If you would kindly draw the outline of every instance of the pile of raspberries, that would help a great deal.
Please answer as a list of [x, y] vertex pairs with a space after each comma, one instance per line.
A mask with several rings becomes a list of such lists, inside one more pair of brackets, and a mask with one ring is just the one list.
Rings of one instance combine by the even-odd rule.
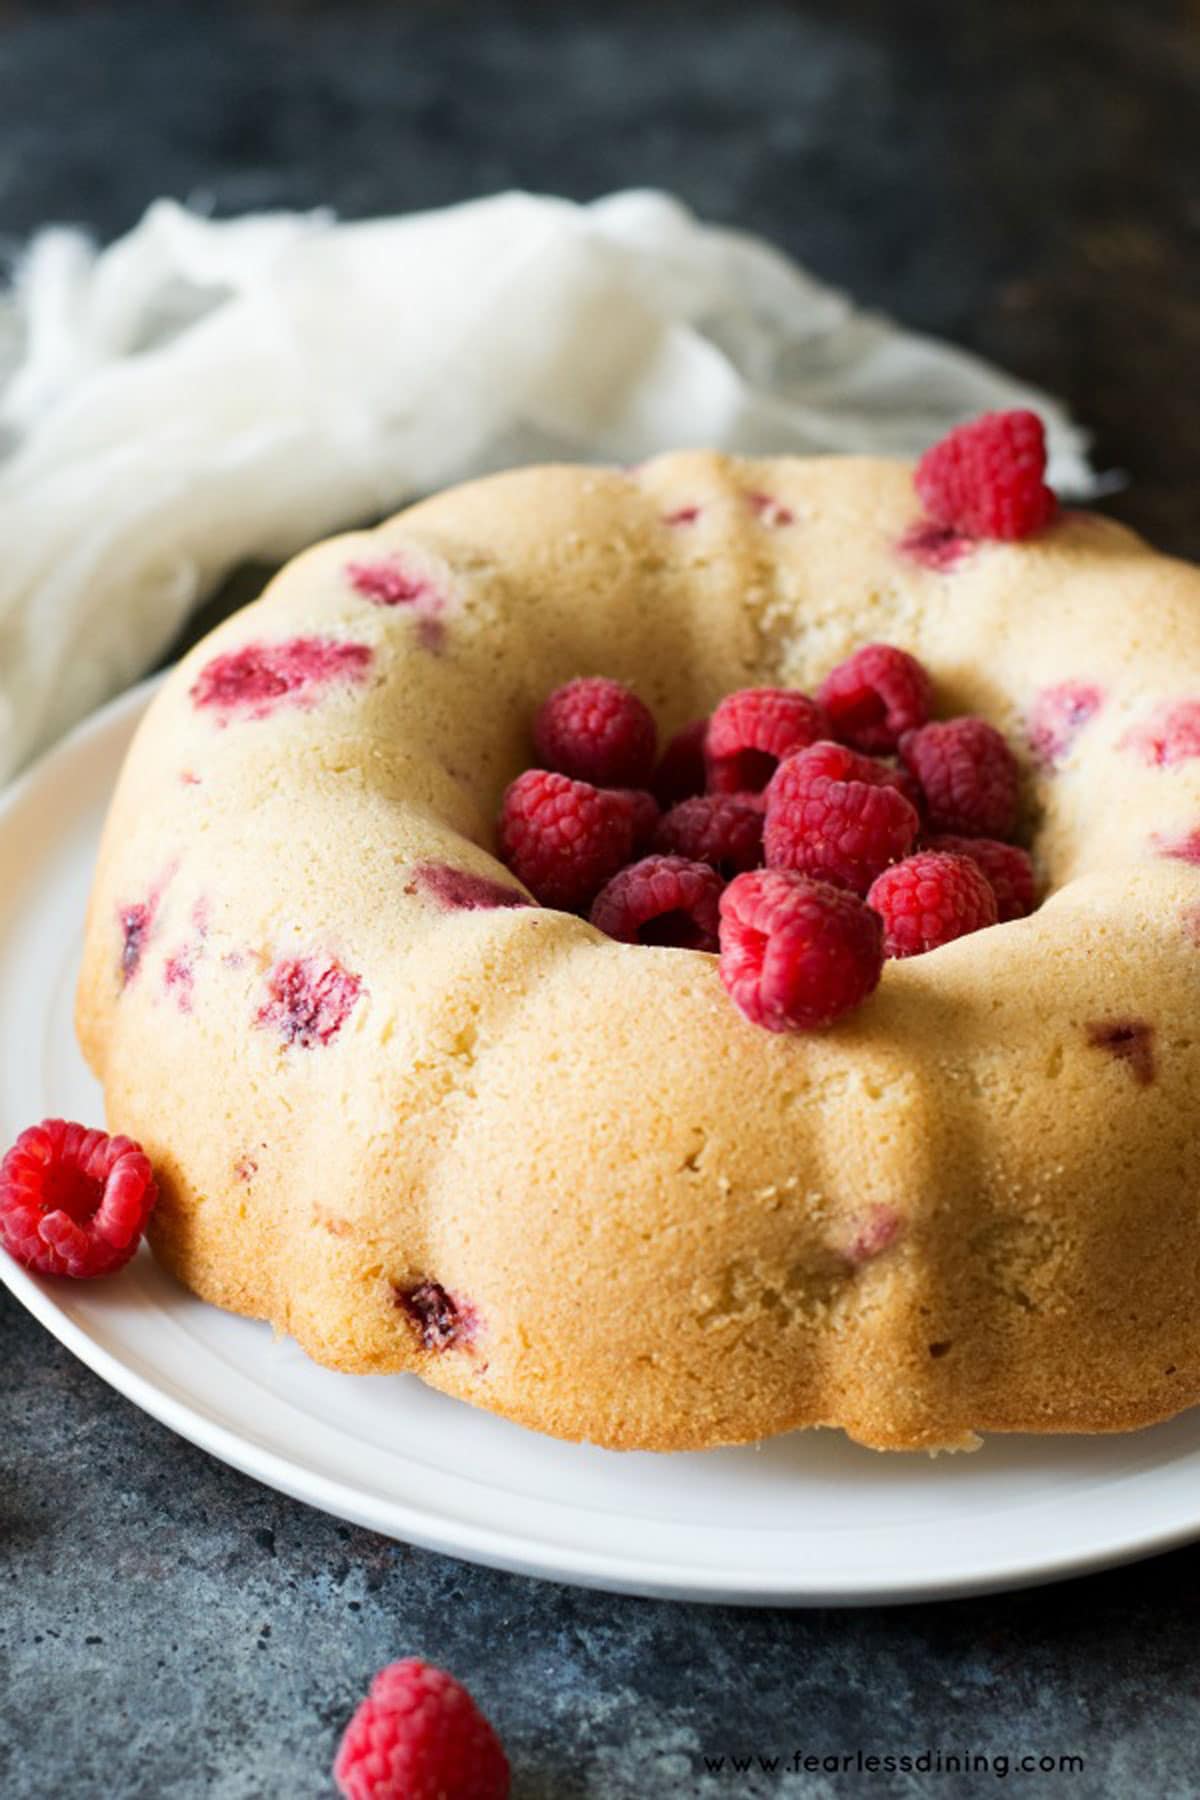
[[1030, 913], [1035, 899], [1033, 867], [1026, 851], [1010, 841], [1018, 821], [1018, 762], [1001, 733], [977, 716], [931, 722], [933, 683], [917, 659], [891, 644], [868, 644], [831, 672], [815, 696], [770, 687], [739, 690], [676, 735], [658, 758], [654, 717], [631, 689], [602, 676], [576, 679], [548, 696], [534, 722], [537, 765], [518, 777], [505, 793], [499, 825], [500, 855], [542, 904], [581, 913], [615, 941], [719, 951], [723, 984], [749, 1019], [776, 1032], [822, 1028], [867, 998], [879, 980], [884, 958], [918, 955], [970, 932]]
[[[1029, 914], [1035, 905], [1035, 877], [1028, 853], [1012, 841], [1018, 820], [1020, 770], [1003, 734], [979, 716], [933, 721], [933, 684], [924, 666], [900, 647], [872, 642], [832, 670], [814, 696], [774, 687], [739, 690], [674, 736], [659, 757], [653, 714], [627, 686], [601, 676], [576, 679], [552, 693], [539, 710], [532, 730], [537, 764], [509, 785], [497, 829], [501, 857], [540, 903], [582, 914], [615, 941], [719, 952], [721, 981], [747, 1018], [771, 1031], [804, 1031], [828, 1026], [872, 994], [886, 959], [919, 955], [971, 932]], [[1057, 503], [1044, 482], [1045, 436], [1034, 414], [992, 414], [949, 435], [918, 464], [915, 487], [931, 520], [947, 528], [1004, 540], [1031, 535], [1051, 520]]]

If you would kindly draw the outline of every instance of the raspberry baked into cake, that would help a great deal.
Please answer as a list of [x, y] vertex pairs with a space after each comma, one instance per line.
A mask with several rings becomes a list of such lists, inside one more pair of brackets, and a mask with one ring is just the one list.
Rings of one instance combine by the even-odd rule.
[[1200, 1400], [1200, 1034], [1200, 571], [1158, 555], [1121, 526], [1055, 505], [1036, 419], [1019, 413], [978, 421], [909, 466], [855, 458], [755, 461], [676, 453], [630, 471], [545, 467], [483, 479], [304, 553], [171, 673], [138, 731], [110, 813], [90, 907], [77, 1025], [115, 1130], [143, 1147], [159, 1186], [149, 1230], [155, 1252], [197, 1295], [290, 1332], [317, 1361], [346, 1372], [412, 1371], [441, 1390], [542, 1431], [619, 1448], [693, 1449], [824, 1424], [877, 1448], [968, 1447], [987, 1431], [1110, 1431], [1144, 1425]]

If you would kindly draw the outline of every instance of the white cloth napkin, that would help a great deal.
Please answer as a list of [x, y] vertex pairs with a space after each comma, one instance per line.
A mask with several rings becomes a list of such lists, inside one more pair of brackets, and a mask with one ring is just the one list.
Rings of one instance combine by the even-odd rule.
[[1056, 403], [969, 355], [864, 314], [760, 240], [703, 225], [667, 195], [630, 191], [585, 206], [517, 192], [424, 214], [343, 225], [326, 214], [262, 214], [220, 223], [160, 200], [127, 236], [100, 251], [80, 232], [48, 228], [34, 239], [0, 308], [0, 778], [159, 659], [195, 603], [244, 558], [282, 559], [317, 537], [392, 510], [417, 493], [505, 464], [552, 458], [633, 461], [669, 448], [709, 445], [750, 453], [845, 451], [915, 454], [957, 420], [991, 408], [1032, 404], [1048, 423], [1054, 484], [1079, 496], [1094, 490], [1082, 435]]

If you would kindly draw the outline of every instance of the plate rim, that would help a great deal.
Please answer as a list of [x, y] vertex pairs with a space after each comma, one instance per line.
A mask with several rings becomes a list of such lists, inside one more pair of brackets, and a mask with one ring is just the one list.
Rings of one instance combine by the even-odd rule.
[[[1080, 1549], [1066, 1549], [1052, 1540], [1042, 1554], [1017, 1549], [987, 1563], [961, 1551], [945, 1567], [906, 1575], [898, 1562], [895, 1577], [882, 1582], [874, 1570], [825, 1588], [807, 1578], [782, 1579], [764, 1571], [665, 1561], [660, 1554], [552, 1544], [509, 1527], [490, 1527], [459, 1518], [447, 1522], [427, 1503], [398, 1498], [383, 1501], [363, 1489], [331, 1478], [291, 1453], [256, 1442], [166, 1381], [159, 1385], [94, 1336], [58, 1304], [52, 1282], [26, 1271], [0, 1254], [0, 1281], [17, 1302], [102, 1381], [174, 1433], [245, 1475], [335, 1517], [419, 1547], [512, 1573], [632, 1595], [714, 1604], [801, 1607], [911, 1604], [1028, 1587], [1083, 1575], [1170, 1550], [1200, 1537], [1200, 1513], [1140, 1529], [1111, 1524]], [[116, 697], [78, 724], [0, 794], [0, 840], [24, 804], [83, 748], [124, 727], [134, 728], [164, 676], [157, 673]]]

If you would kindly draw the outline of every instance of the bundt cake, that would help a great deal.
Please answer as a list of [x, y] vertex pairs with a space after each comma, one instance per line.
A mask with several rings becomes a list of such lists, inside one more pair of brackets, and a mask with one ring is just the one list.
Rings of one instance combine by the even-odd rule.
[[[876, 1448], [969, 1447], [986, 1431], [1110, 1431], [1141, 1426], [1200, 1401], [1200, 1032], [1200, 571], [1158, 555], [1116, 523], [1047, 506], [1033, 536], [931, 521], [906, 466], [866, 459], [742, 461], [688, 452], [622, 472], [559, 466], [497, 475], [424, 502], [379, 527], [319, 543], [188, 655], [155, 696], [128, 757], [107, 824], [89, 912], [77, 1024], [114, 1128], [141, 1141], [162, 1190], [149, 1230], [157, 1256], [198, 1296], [291, 1333], [319, 1363], [347, 1372], [411, 1371], [439, 1389], [538, 1430], [619, 1448], [695, 1449], [823, 1424]], [[660, 778], [671, 789], [721, 697], [754, 686], [816, 691], [832, 669], [864, 643], [900, 646], [933, 675], [939, 715], [980, 714], [1019, 749], [1021, 826], [1045, 898], [1037, 910], [887, 965], [870, 999], [825, 1031], [763, 1030], [730, 1001], [714, 954], [611, 939], [581, 914], [539, 904], [497, 855], [496, 816], [508, 784], [533, 761], [533, 723], [547, 694], [578, 676], [613, 677], [642, 696], [663, 739], [687, 726]]]

